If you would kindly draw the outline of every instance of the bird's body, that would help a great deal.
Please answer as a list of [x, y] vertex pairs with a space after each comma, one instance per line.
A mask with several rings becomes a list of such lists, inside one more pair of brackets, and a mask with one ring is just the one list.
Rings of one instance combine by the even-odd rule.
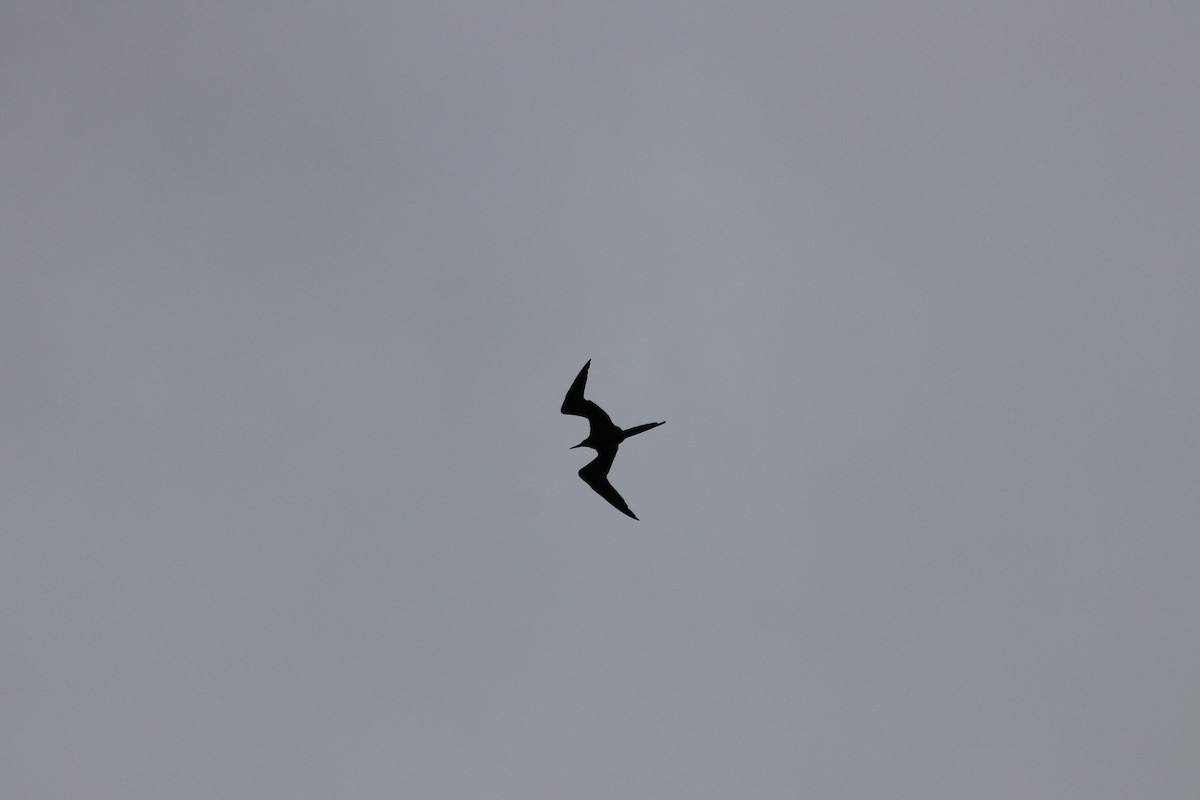
[[607, 475], [613, 463], [620, 444], [627, 438], [665, 423], [656, 422], [623, 429], [613, 423], [609, 415], [593, 402], [584, 398], [584, 391], [590, 366], [590, 359], [582, 369], [568, 390], [561, 409], [562, 413], [587, 418], [590, 424], [589, 435], [579, 444], [571, 448], [588, 447], [597, 450], [597, 457], [579, 470], [579, 476], [590, 486], [616, 508], [634, 519], [638, 519], [608, 480]]

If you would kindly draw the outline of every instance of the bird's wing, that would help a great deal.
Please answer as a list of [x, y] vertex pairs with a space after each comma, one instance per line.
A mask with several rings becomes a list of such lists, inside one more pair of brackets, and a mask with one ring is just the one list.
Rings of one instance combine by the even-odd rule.
[[636, 520], [638, 519], [617, 491], [608, 480], [607, 475], [613, 463], [617, 451], [614, 446], [610, 451], [599, 453], [597, 457], [579, 470], [578, 474], [584, 482], [616, 508]]
[[590, 365], [590, 359], [584, 366], [579, 373], [566, 394], [561, 410], [563, 414], [585, 417], [591, 422], [607, 426], [613, 425], [609, 415], [593, 402], [584, 398], [584, 391]]

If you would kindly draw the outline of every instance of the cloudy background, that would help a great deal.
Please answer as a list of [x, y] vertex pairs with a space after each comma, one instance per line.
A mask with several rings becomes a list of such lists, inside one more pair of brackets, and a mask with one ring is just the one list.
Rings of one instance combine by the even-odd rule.
[[[1184, 799], [1200, 790], [1200, 81], [1200, 12], [1192, 2], [830, 3], [174, 3], [0, 2], [0, 796], [15, 798], [916, 798]], [[566, 387], [591, 357], [590, 394], [623, 425], [669, 420], [623, 448], [612, 477], [642, 522], [623, 517], [577, 479], [585, 422], [557, 413]]]

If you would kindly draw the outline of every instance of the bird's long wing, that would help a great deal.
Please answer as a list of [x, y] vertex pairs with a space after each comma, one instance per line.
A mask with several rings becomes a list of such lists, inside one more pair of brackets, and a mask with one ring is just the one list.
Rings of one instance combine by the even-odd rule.
[[561, 410], [562, 414], [582, 416], [586, 418], [593, 423], [599, 422], [602, 426], [611, 426], [612, 422], [608, 414], [593, 402], [584, 398], [584, 394], [590, 363], [590, 358], [579, 373], [566, 394]]
[[607, 475], [614, 461], [617, 451], [615, 447], [609, 451], [600, 453], [595, 459], [580, 469], [578, 473], [582, 480], [617, 509], [636, 520], [638, 519], [628, 506], [624, 500], [608, 480]]

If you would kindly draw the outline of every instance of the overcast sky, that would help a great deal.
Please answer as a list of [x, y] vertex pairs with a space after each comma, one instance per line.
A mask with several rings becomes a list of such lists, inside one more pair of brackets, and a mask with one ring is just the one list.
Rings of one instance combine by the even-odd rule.
[[[0, 2], [0, 797], [119, 800], [304, 798], [1178, 800], [1200, 792], [1200, 12], [1195, 2], [816, 3], [203, 2]], [[625, 444], [610, 477], [642, 521], [624, 517], [578, 480], [586, 422], [557, 413], [567, 386], [590, 357], [589, 394], [622, 425], [669, 422]]]

